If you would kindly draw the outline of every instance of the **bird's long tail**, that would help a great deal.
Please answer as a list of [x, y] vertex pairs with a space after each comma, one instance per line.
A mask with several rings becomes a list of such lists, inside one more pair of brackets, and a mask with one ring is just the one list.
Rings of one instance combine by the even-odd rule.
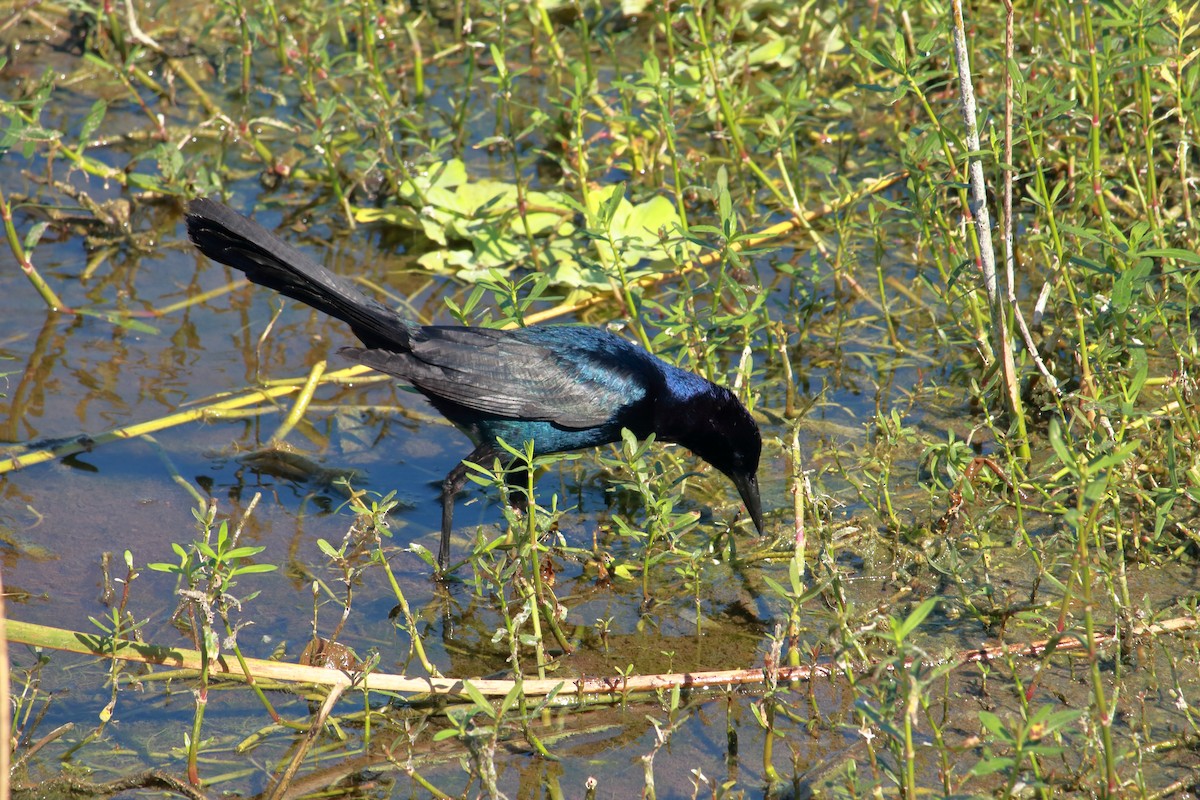
[[414, 325], [395, 312], [363, 294], [349, 281], [332, 273], [252, 220], [237, 213], [215, 200], [200, 198], [189, 203], [187, 222], [188, 235], [197, 248], [209, 258], [242, 271], [252, 282], [272, 289], [347, 323], [362, 342], [369, 347], [403, 352], [409, 349]]

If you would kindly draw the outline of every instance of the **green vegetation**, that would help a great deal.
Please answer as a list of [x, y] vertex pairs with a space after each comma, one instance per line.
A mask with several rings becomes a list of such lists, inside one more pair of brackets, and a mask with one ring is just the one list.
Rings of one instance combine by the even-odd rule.
[[[14, 789], [29, 796], [64, 788], [102, 793], [150, 768], [170, 774], [140, 784], [182, 793], [469, 795], [686, 797], [943, 795], [1161, 797], [1194, 789], [1200, 741], [1196, 571], [1200, 545], [1200, 228], [1195, 219], [1200, 86], [1200, 9], [1178, 2], [990, 3], [654, 3], [630, 15], [598, 2], [346, 3], [67, 3], [18, 3], [0, 25], [0, 211], [12, 280], [0, 330], [9, 448], [0, 451], [7, 615], [20, 621], [52, 607], [56, 586], [23, 586], [24, 573], [86, 526], [126, 555], [87, 637], [57, 637], [24, 624], [12, 638]], [[413, 435], [373, 376], [325, 367], [333, 330], [290, 306], [270, 323], [243, 315], [249, 295], [196, 267], [176, 233], [183, 200], [218, 195], [421, 318], [509, 326], [556, 320], [611, 326], [665, 358], [733, 388], [760, 420], [767, 441], [761, 478], [771, 540], [753, 539], [726, 482], [680, 450], [630, 440], [605, 452], [541, 460], [513, 441], [514, 466], [475, 464], [471, 476], [494, 502], [512, 491], [527, 508], [455, 537], [456, 583], [432, 586], [426, 531], [405, 529], [386, 448]], [[180, 639], [138, 565], [162, 559], [124, 541], [142, 495], [118, 490], [103, 512], [76, 511], [58, 465], [202, 422], [197, 451], [237, 441], [239, 471], [274, 472], [304, 500], [244, 505], [174, 466], [163, 443], [152, 454], [160, 541], [176, 541], [178, 591]], [[239, 363], [206, 373], [200, 317], [217, 315]], [[318, 561], [299, 546], [321, 502], [336, 508], [344, 540], [320, 538]], [[248, 654], [336, 667], [329, 678], [272, 672]], [[160, 707], [153, 734], [133, 745], [113, 719], [141, 729]], [[317, 631], [303, 657], [248, 631], [295, 641]], [[386, 638], [363, 604], [396, 605]], [[72, 713], [67, 688], [101, 707]], [[16, 641], [93, 654], [84, 661]], [[273, 435], [254, 420], [286, 411]], [[180, 535], [192, 504], [199, 534]], [[90, 785], [74, 771], [104, 769]]]

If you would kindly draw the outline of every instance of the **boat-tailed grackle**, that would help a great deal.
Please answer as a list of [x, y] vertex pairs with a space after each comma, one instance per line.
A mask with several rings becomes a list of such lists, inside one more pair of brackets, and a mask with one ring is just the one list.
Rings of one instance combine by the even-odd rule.
[[[252, 221], [212, 199], [196, 199], [190, 203], [186, 228], [194, 245], [209, 258], [242, 271], [250, 281], [289, 296], [346, 323], [366, 348], [344, 347], [339, 352], [350, 359], [403, 380], [425, 395], [434, 407], [473, 441], [474, 449], [464, 460], [486, 465], [502, 454], [497, 438], [516, 446], [532, 440], [535, 455], [571, 451], [619, 441], [624, 427], [641, 439], [653, 433], [659, 441], [678, 443], [723, 472], [733, 481], [759, 533], [763, 528], [757, 474], [762, 440], [754, 419], [731, 391], [658, 359], [640, 347], [610, 333], [586, 326], [548, 325], [505, 330], [470, 327], [421, 325], [405, 319]], [[445, 478], [442, 488], [443, 511], [438, 565], [444, 570], [449, 556], [454, 497], [466, 482], [466, 468], [461, 462]]]

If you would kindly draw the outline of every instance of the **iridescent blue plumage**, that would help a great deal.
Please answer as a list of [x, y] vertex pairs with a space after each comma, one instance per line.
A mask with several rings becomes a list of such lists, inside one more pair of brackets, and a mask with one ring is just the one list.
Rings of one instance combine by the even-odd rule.
[[[730, 390], [659, 360], [640, 347], [610, 333], [584, 326], [548, 325], [504, 331], [480, 328], [418, 325], [362, 294], [353, 284], [333, 274], [252, 221], [214, 201], [203, 199], [190, 203], [187, 224], [190, 238], [205, 255], [244, 272], [251, 281], [275, 290], [346, 322], [366, 347], [340, 350], [353, 360], [406, 381], [428, 398], [435, 408], [471, 438], [476, 447], [465, 461], [488, 463], [500, 454], [497, 438], [515, 445], [532, 440], [537, 455], [577, 450], [619, 441], [623, 427], [642, 439], [653, 432], [660, 441], [679, 443], [732, 478], [759, 532], [762, 522], [756, 474], [762, 441], [753, 418]], [[444, 569], [448, 556], [454, 496], [465, 483], [466, 469], [460, 463], [443, 482], [443, 512], [439, 566]]]

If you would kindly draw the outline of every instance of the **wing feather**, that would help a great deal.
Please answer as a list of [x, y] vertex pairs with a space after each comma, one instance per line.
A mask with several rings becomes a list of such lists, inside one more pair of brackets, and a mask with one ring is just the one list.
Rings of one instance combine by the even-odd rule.
[[585, 327], [547, 326], [506, 332], [487, 328], [421, 327], [419, 336], [413, 336], [409, 353], [375, 349], [343, 348], [341, 352], [358, 362], [404, 380], [431, 398], [447, 401], [473, 411], [507, 418], [548, 421], [569, 428], [589, 428], [607, 423], [624, 408], [645, 398], [647, 387], [646, 353], [612, 334]]

